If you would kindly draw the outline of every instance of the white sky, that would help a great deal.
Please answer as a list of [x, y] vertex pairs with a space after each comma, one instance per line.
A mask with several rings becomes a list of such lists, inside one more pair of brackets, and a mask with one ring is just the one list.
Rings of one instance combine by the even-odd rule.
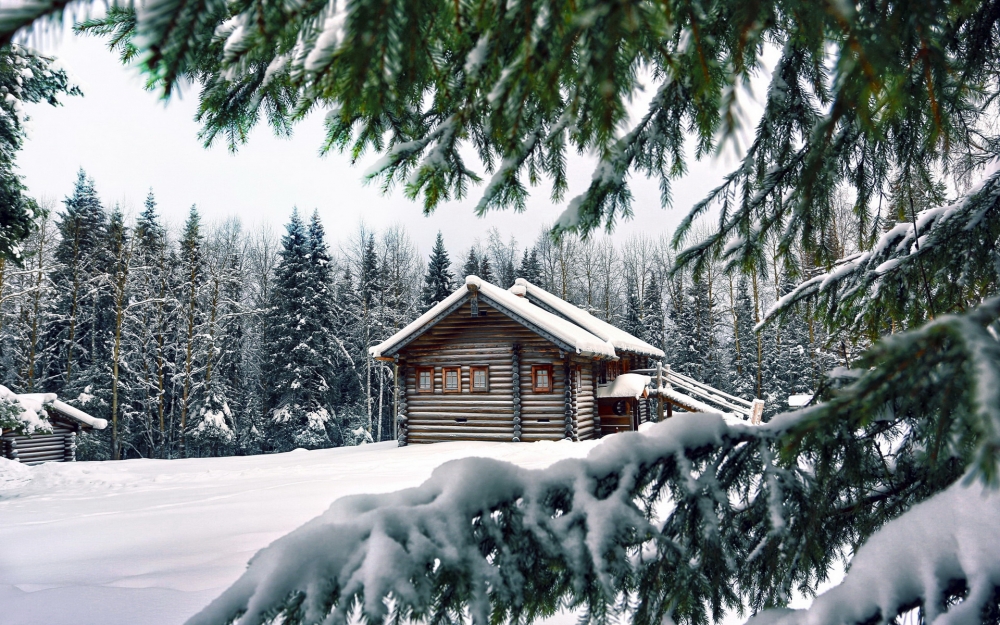
[[[396, 223], [404, 224], [423, 255], [427, 254], [439, 229], [454, 257], [494, 226], [523, 244], [535, 239], [541, 226], [553, 222], [565, 206], [551, 204], [546, 187], [535, 188], [525, 213], [495, 212], [479, 220], [472, 212], [482, 187], [472, 187], [469, 198], [440, 207], [431, 217], [423, 217], [420, 204], [407, 200], [398, 188], [387, 195], [363, 183], [363, 173], [377, 157], [372, 155], [352, 168], [346, 155], [334, 154], [324, 158], [318, 154], [323, 139], [322, 114], [317, 114], [298, 125], [292, 139], [277, 139], [265, 124], [256, 130], [249, 143], [233, 156], [222, 143], [206, 151], [197, 138], [199, 125], [193, 121], [198, 94], [192, 89], [165, 104], [153, 93], [145, 92], [137, 70], [120, 66], [115, 55], [107, 51], [101, 40], [67, 35], [57, 40], [35, 44], [46, 53], [58, 56], [84, 90], [84, 97], [64, 98], [64, 106], [33, 105], [29, 109], [31, 132], [17, 163], [31, 195], [59, 202], [71, 193], [78, 169], [83, 166], [107, 206], [119, 200], [137, 213], [150, 187], [154, 190], [161, 214], [169, 225], [178, 226], [194, 203], [209, 223], [237, 214], [248, 227], [267, 222], [280, 233], [294, 205], [308, 214], [317, 207], [333, 244], [354, 233], [360, 220], [377, 229]], [[616, 238], [642, 231], [654, 235], [672, 230], [689, 208], [717, 184], [733, 164], [733, 158], [690, 163], [689, 175], [674, 184], [674, 207], [661, 211], [657, 181], [633, 178], [634, 219], [617, 227]], [[570, 199], [586, 188], [591, 176], [593, 159], [573, 155], [569, 158]]]

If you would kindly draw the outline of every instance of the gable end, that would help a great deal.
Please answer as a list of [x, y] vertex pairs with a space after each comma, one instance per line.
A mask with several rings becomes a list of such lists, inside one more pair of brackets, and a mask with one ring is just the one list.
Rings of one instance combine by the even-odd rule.
[[551, 342], [567, 353], [577, 353], [576, 348], [570, 345], [521, 316], [495, 300], [484, 293], [480, 292], [479, 295], [485, 300], [494, 308], [538, 335]]
[[452, 314], [471, 298], [471, 294], [467, 293], [458, 299], [408, 336], [383, 352], [382, 356], [389, 357], [393, 356], [408, 345], [428, 331], [442, 320]]

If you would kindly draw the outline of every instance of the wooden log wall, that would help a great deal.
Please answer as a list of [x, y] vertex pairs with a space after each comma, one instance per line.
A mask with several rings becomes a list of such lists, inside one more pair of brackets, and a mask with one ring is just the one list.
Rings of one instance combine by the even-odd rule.
[[575, 440], [588, 440], [599, 436], [599, 427], [597, 423], [597, 405], [595, 395], [596, 388], [593, 361], [580, 359], [578, 364], [580, 375], [580, 383], [576, 391], [576, 419], [575, 426], [576, 436]]
[[[408, 445], [408, 420], [407, 415], [408, 399], [404, 382], [402, 392], [397, 388], [397, 413], [396, 417], [397, 421], [397, 442], [400, 447]], [[405, 382], [407, 373], [407, 366], [398, 363], [397, 376], [397, 380]]]
[[[563, 439], [567, 434], [567, 395], [570, 400], [570, 437], [585, 438], [593, 436], [593, 418], [578, 424], [576, 417], [581, 409], [592, 411], [593, 393], [590, 359], [571, 359], [570, 366], [584, 365], [585, 380], [573, 404], [572, 383], [567, 387], [565, 369], [567, 361], [557, 346], [479, 300], [477, 316], [472, 314], [471, 303], [467, 303], [401, 350], [400, 366], [406, 366], [400, 378], [406, 389], [400, 396], [400, 423], [405, 423], [407, 443], [428, 443], [452, 440], [538, 441]], [[532, 365], [552, 365], [553, 384], [551, 393], [534, 393], [532, 386]], [[472, 366], [488, 366], [489, 392], [471, 393], [471, 370]], [[442, 367], [460, 367], [461, 393], [444, 393]], [[420, 393], [417, 389], [418, 370], [422, 367], [433, 367], [434, 393]]]
[[25, 464], [36, 464], [53, 461], [74, 461], [76, 449], [76, 427], [53, 419], [53, 432], [49, 434], [36, 434], [32, 436], [17, 435], [9, 433], [3, 435], [3, 455], [9, 459], [16, 460]]
[[591, 369], [591, 399], [592, 405], [591, 407], [593, 436], [599, 438], [601, 434], [600, 414], [598, 408], [598, 403], [596, 397], [600, 372], [601, 367], [601, 363], [595, 360], [592, 364]]
[[520, 344], [515, 342], [511, 349], [512, 353], [511, 357], [512, 373], [512, 415], [513, 431], [512, 442], [520, 442], [522, 434], [522, 426], [520, 370]]

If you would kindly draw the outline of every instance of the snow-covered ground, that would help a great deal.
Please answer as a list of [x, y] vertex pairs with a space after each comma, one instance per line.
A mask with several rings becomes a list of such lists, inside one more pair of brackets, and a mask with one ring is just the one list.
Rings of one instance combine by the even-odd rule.
[[335, 499], [348, 494], [385, 492], [418, 485], [431, 475], [432, 469], [449, 460], [472, 456], [498, 458], [529, 468], [541, 468], [564, 458], [585, 456], [598, 442], [480, 443], [446, 443], [398, 448], [391, 442], [357, 447], [246, 457], [176, 460], [132, 460], [120, 462], [53, 463], [28, 467], [0, 459], [0, 621], [5, 625], [116, 625], [179, 625], [237, 579], [253, 553], [326, 510]]

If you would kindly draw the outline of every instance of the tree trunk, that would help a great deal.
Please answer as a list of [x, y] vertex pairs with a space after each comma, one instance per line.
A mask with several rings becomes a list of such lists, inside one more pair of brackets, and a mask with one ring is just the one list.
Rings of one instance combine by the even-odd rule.
[[[756, 394], [757, 399], [762, 399], [762, 340], [761, 333], [756, 331], [757, 349]], [[760, 315], [758, 277], [756, 267], [751, 271], [752, 279], [752, 285], [754, 301], [755, 326], [760, 323]]]

